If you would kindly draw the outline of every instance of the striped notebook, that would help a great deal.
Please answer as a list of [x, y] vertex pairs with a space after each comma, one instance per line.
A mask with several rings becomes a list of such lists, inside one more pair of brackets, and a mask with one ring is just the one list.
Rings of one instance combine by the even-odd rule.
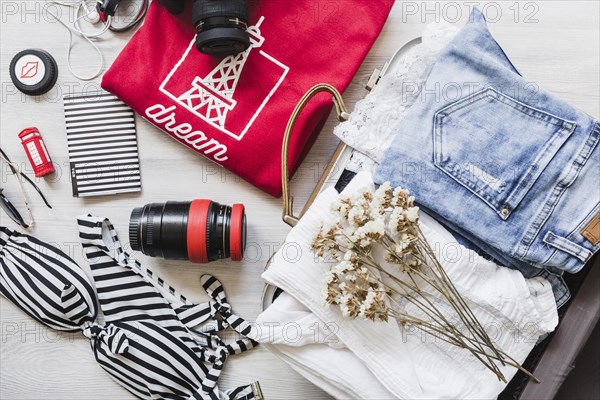
[[64, 95], [64, 104], [73, 197], [96, 196], [141, 191], [140, 172], [134, 114], [132, 110], [115, 96], [105, 91], [91, 95]]

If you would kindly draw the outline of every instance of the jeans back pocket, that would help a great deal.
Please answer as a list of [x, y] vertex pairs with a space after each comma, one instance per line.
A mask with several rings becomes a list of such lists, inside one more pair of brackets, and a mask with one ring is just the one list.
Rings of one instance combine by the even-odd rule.
[[488, 87], [450, 104], [439, 110], [434, 116], [434, 161], [435, 165], [494, 209], [502, 219], [507, 219], [531, 188], [559, 149], [575, 129], [576, 124], [530, 106]]

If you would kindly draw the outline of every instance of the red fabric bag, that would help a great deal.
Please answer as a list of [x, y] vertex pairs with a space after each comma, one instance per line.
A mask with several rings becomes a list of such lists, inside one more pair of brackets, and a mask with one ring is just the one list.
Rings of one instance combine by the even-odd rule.
[[[174, 17], [163, 7], [153, 2], [143, 25], [133, 37], [103, 77], [102, 87], [116, 95], [146, 119], [183, 144], [233, 172], [273, 196], [281, 196], [281, 148], [285, 127], [292, 111], [303, 94], [316, 83], [330, 83], [342, 92], [347, 87], [382, 28], [393, 4], [393, 0], [266, 0], [251, 3], [249, 28], [252, 44], [247, 52], [223, 59], [206, 56], [195, 49], [195, 30], [191, 22], [191, 2], [187, 1], [185, 13]], [[331, 98], [323, 95], [320, 100], [310, 103], [299, 119], [289, 150], [290, 168], [295, 170], [312, 143], [331, 106]]]

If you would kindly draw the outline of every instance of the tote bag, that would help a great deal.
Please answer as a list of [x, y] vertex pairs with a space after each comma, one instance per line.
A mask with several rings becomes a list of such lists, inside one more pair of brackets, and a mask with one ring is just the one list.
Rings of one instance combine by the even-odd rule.
[[[186, 10], [181, 15], [173, 15], [155, 1], [150, 8], [144, 24], [136, 33], [103, 77], [102, 87], [120, 98], [144, 118], [184, 145], [228, 169], [276, 198], [281, 195], [281, 147], [287, 119], [303, 94], [317, 82], [329, 82], [341, 92], [347, 87], [381, 30], [393, 4], [393, 0], [345, 0], [317, 1], [313, 0], [250, 2], [249, 30], [252, 45], [246, 52], [225, 58], [217, 58], [201, 54], [195, 47], [195, 30], [191, 22], [191, 1], [186, 3]], [[310, 147], [331, 106], [331, 97], [324, 96], [310, 104], [297, 123], [297, 131], [289, 148], [289, 169], [294, 171]]]

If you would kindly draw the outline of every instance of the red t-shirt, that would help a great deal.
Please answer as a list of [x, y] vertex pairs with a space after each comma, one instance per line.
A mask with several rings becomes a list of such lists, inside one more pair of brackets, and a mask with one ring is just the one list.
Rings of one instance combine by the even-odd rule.
[[[222, 59], [204, 55], [195, 49], [195, 30], [191, 22], [191, 1], [183, 14], [174, 16], [156, 2], [152, 3], [143, 25], [136, 33], [103, 77], [102, 87], [116, 95], [146, 119], [183, 144], [233, 172], [273, 196], [281, 196], [281, 148], [285, 127], [295, 106], [304, 93], [316, 83], [329, 83], [342, 92], [347, 87], [382, 28], [394, 1], [390, 0], [332, 0], [324, 1], [306, 0], [278, 1], [255, 2], [250, 9], [250, 27], [251, 47], [244, 53]], [[294, 171], [308, 150], [331, 106], [331, 96], [322, 95], [308, 105], [298, 120], [289, 149], [290, 168]]]

